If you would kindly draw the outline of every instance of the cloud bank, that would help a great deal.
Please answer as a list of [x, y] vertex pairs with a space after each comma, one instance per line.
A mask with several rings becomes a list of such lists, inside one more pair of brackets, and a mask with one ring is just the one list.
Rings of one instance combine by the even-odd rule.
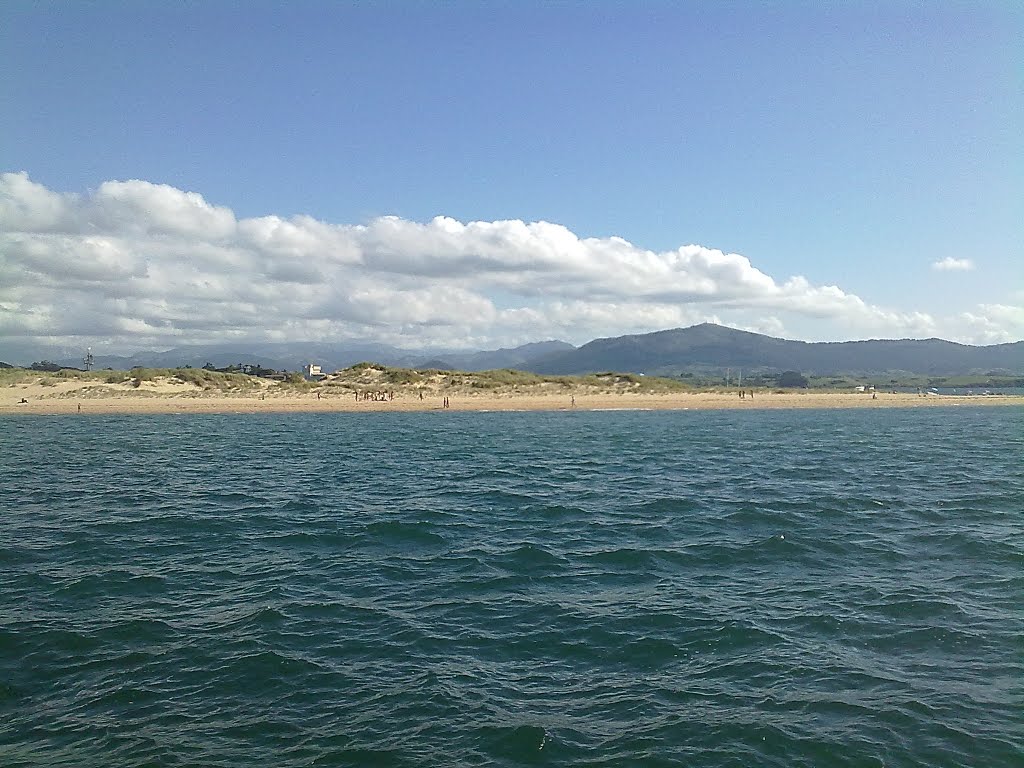
[[[491, 347], [549, 338], [581, 342], [597, 337], [683, 326], [707, 320], [779, 335], [802, 324], [830, 329], [825, 336], [852, 338], [936, 335], [936, 322], [928, 314], [879, 308], [835, 286], [815, 285], [798, 275], [779, 281], [754, 267], [746, 257], [693, 244], [655, 253], [618, 238], [582, 238], [559, 224], [515, 220], [465, 223], [441, 216], [424, 223], [386, 216], [359, 225], [326, 223], [306, 216], [239, 218], [228, 208], [210, 204], [199, 194], [140, 180], [108, 181], [86, 194], [60, 194], [32, 181], [25, 172], [0, 174], [0, 338], [105, 345], [110, 351], [230, 340], [372, 340], [407, 346]], [[1020, 331], [1012, 312], [982, 309], [962, 322], [987, 340]]]

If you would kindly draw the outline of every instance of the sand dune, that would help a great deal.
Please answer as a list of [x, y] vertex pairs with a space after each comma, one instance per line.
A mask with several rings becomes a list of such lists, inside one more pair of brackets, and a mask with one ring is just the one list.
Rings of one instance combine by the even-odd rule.
[[69, 380], [43, 384], [36, 381], [17, 383], [0, 388], [0, 414], [199, 413], [443, 411], [443, 396], [449, 396], [450, 411], [665, 409], [861, 408], [1024, 405], [1024, 396], [951, 396], [879, 393], [876, 400], [866, 393], [756, 391], [753, 397], [740, 398], [736, 392], [670, 393], [596, 393], [583, 388], [548, 394], [531, 392], [516, 393], [428, 392], [421, 400], [418, 391], [395, 389], [393, 401], [356, 400], [354, 394], [323, 391], [298, 392], [263, 382], [246, 392], [208, 392], [189, 384], [169, 381], [143, 382], [137, 388], [127, 384], [104, 384], [93, 381]]

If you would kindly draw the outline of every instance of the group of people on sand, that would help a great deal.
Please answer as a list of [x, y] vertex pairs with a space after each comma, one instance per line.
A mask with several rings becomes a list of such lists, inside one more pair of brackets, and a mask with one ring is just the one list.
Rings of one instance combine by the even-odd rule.
[[[380, 402], [389, 402], [395, 400], [395, 394], [393, 390], [362, 391], [356, 390], [354, 393], [354, 397], [357, 402], [361, 401]], [[444, 396], [443, 399], [442, 408], [451, 408], [449, 396]], [[424, 394], [421, 390], [417, 395], [421, 401], [425, 399]], [[319, 391], [316, 398], [320, 399]]]
[[754, 390], [739, 390], [739, 399], [746, 399], [749, 395], [749, 400], [754, 398]]
[[356, 391], [355, 396], [356, 401], [372, 401], [377, 402], [394, 401], [394, 391], [389, 391], [379, 390], [377, 391], [368, 391], [364, 392]]

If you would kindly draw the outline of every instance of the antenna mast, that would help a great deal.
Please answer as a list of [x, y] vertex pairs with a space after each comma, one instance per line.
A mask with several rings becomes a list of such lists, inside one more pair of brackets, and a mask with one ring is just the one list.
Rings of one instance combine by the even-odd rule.
[[90, 371], [93, 365], [94, 361], [94, 357], [91, 351], [91, 347], [89, 347], [83, 359], [84, 366], [86, 371]]

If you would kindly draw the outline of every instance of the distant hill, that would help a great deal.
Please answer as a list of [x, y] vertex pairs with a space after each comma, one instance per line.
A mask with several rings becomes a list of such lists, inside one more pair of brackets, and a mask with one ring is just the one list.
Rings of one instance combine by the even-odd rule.
[[574, 350], [574, 346], [562, 341], [546, 341], [523, 345], [512, 349], [501, 348], [497, 350], [466, 353], [452, 353], [419, 361], [413, 367], [421, 369], [435, 368], [443, 370], [478, 371], [502, 369], [524, 369], [531, 363], [541, 358]]
[[[546, 341], [513, 348], [488, 351], [455, 351], [440, 349], [408, 350], [378, 343], [325, 342], [241, 343], [185, 346], [163, 351], [147, 351], [128, 356], [103, 355], [96, 349], [93, 365], [96, 369], [128, 370], [135, 367], [168, 368], [187, 366], [199, 368], [208, 363], [220, 368], [239, 363], [259, 365], [266, 368], [296, 371], [308, 363], [318, 364], [328, 371], [340, 370], [364, 361], [405, 368], [440, 368], [473, 371], [506, 368], [522, 368], [539, 357], [576, 348], [563, 341]], [[42, 360], [51, 360], [66, 367], [82, 367], [81, 351], [55, 348], [20, 349], [16, 362], [25, 365]]]
[[1016, 374], [1024, 372], [1024, 342], [986, 346], [970, 346], [937, 339], [917, 340], [883, 340], [814, 343], [786, 340], [705, 323], [694, 327], [595, 340], [576, 349], [545, 356], [529, 364], [526, 369], [536, 373], [564, 375], [616, 371], [669, 375], [681, 372], [738, 369], [751, 373], [793, 370], [809, 375], [820, 375], [901, 372], [932, 375], [955, 375], [993, 371]]
[[414, 362], [417, 354], [388, 345], [372, 343], [328, 342], [282, 342], [278, 343], [242, 343], [184, 346], [161, 352], [141, 352], [128, 357], [121, 357], [96, 355], [94, 368], [130, 369], [134, 367], [175, 367], [187, 365], [198, 368], [209, 362], [217, 368], [235, 364], [255, 364], [278, 370], [298, 370], [308, 363], [319, 364], [327, 370], [341, 369], [363, 361], [378, 361], [389, 365], [406, 366]]

